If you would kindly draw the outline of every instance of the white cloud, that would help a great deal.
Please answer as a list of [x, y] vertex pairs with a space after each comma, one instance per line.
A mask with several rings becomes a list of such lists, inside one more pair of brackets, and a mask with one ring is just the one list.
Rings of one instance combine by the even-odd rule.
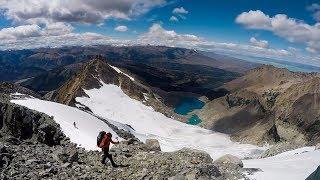
[[172, 12], [172, 13], [177, 14], [188, 14], [189, 12], [182, 7], [178, 8], [174, 8]]
[[125, 32], [129, 29], [128, 28], [127, 26], [122, 26], [124, 25], [115, 27], [115, 29], [113, 30], [120, 32]]
[[172, 21], [176, 22], [179, 21], [177, 17], [173, 16], [171, 16], [169, 20]]
[[85, 45], [100, 44], [104, 44], [121, 43], [106, 36], [95, 33], [72, 33], [73, 28], [70, 24], [57, 22], [57, 23], [47, 24], [44, 28], [37, 25], [23, 25], [15, 27], [6, 28], [0, 29], [0, 50], [15, 49], [25, 49], [45, 47], [57, 47], [73, 45]]
[[1, 29], [0, 32], [0, 39], [5, 40], [19, 40], [33, 37], [48, 36], [56, 36], [68, 34], [72, 32], [73, 28], [70, 24], [60, 23], [51, 23], [53, 24], [49, 24], [43, 28], [39, 26], [34, 24], [32, 25], [23, 25], [15, 27], [5, 28]]
[[320, 20], [320, 4], [314, 3], [306, 8], [308, 9], [308, 10], [312, 12], [313, 12], [313, 16], [315, 20], [319, 22]]
[[44, 35], [56, 36], [61, 35], [68, 34], [72, 32], [74, 28], [69, 24], [60, 22], [55, 22], [57, 23], [53, 23], [47, 24], [47, 25], [44, 30]]
[[116, 44], [127, 43], [127, 41], [121, 40], [122, 41], [115, 40], [100, 34], [92, 33], [69, 33], [67, 34], [55, 36], [39, 36], [31, 37], [20, 39], [5, 39], [0, 41], [0, 49], [2, 50], [13, 49], [28, 49], [46, 47], [54, 47], [73, 46], [78, 45], [82, 46], [100, 44]]
[[[5, 17], [13, 22], [17, 27], [13, 27], [0, 29], [0, 49], [10, 49], [46, 47], [45, 46], [55, 47], [67, 45], [78, 45], [106, 43], [122, 43], [102, 35], [88, 32], [86, 33], [73, 33], [74, 29], [72, 25], [74, 23], [95, 24], [99, 26], [103, 25], [104, 21], [111, 18], [128, 20], [139, 15], [146, 13], [153, 8], [166, 5], [167, 4], [166, 0], [115, 0], [89, 0], [49, 0], [0, 0], [0, 15]], [[120, 26], [114, 29], [123, 32], [129, 29], [125, 26]], [[129, 41], [123, 40], [126, 44]]]
[[306, 50], [311, 53], [318, 54], [320, 51], [320, 41], [316, 42], [310, 42], [308, 43], [308, 47], [306, 47]]
[[254, 37], [251, 37], [250, 39], [250, 43], [254, 46], [260, 47], [263, 48], [268, 48], [269, 44], [268, 41], [264, 40], [258, 40]]
[[179, 34], [174, 31], [167, 30], [163, 28], [160, 24], [155, 23], [150, 27], [148, 32], [144, 34], [143, 34], [139, 37], [138, 42], [144, 43], [147, 44], [162, 45], [173, 46], [186, 45], [184, 44], [193, 45], [198, 43], [202, 41], [201, 40], [200, 38], [194, 35], [188, 34]]
[[320, 22], [313, 25], [310, 25], [302, 21], [296, 20], [297, 19], [287, 17], [287, 15], [283, 14], [278, 14], [272, 17], [265, 14], [259, 10], [255, 11], [244, 12], [237, 16], [236, 22], [243, 25], [248, 28], [253, 29], [258, 29], [270, 31], [276, 35], [283, 38], [287, 39], [289, 42], [304, 43], [309, 46], [313, 44], [318, 44], [320, 41]]
[[158, 6], [162, 6], [166, 4], [165, 0], [92, 0], [49, 0], [0, 0], [0, 10], [2, 9], [8, 18], [21, 23], [30, 23], [34, 24], [52, 22], [66, 22], [89, 23], [101, 23], [103, 20], [112, 18], [123, 19], [130, 19], [131, 17], [146, 13], [151, 9]]
[[[160, 24], [153, 24], [149, 29], [149, 31], [141, 35], [138, 40], [140, 44], [163, 45], [167, 46], [180, 47], [200, 49], [204, 50], [211, 51], [225, 52], [234, 54], [247, 55], [258, 57], [264, 57], [275, 58], [288, 57], [293, 54], [289, 51], [284, 49], [272, 49], [265, 46], [265, 47], [256, 46], [239, 44], [231, 43], [223, 43], [212, 41], [208, 41], [202, 38], [195, 35], [189, 34], [180, 34], [172, 30], [167, 30], [163, 28]], [[259, 43], [261, 41], [255, 40]]]
[[270, 29], [271, 23], [270, 17], [264, 14], [262, 11], [258, 10], [254, 11], [250, 10], [249, 12], [244, 12], [237, 16], [236, 18], [236, 22], [240, 24], [242, 24], [249, 28], [254, 29]]
[[10, 39], [12, 40], [21, 39], [29, 37], [34, 37], [41, 36], [41, 28], [37, 25], [24, 25], [22, 26], [12, 27], [8, 28], [4, 28], [0, 30], [0, 39], [3, 40]]

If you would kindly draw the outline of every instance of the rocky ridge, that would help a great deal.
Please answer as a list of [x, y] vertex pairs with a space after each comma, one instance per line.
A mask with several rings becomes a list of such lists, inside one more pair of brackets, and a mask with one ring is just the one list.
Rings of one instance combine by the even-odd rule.
[[64, 104], [74, 106], [78, 103], [75, 100], [76, 97], [87, 96], [84, 91], [84, 89], [87, 90], [95, 88], [100, 88], [103, 84], [101, 83], [109, 84], [113, 84], [119, 86], [123, 91], [126, 94], [132, 98], [137, 100], [145, 104], [145, 105], [153, 107], [157, 111], [162, 113], [169, 117], [173, 116], [177, 119], [182, 119], [182, 117], [174, 113], [173, 110], [165, 105], [162, 98], [157, 94], [145, 83], [137, 78], [133, 79], [129, 73], [118, 68], [114, 67], [107, 63], [105, 58], [101, 56], [97, 56], [97, 57], [85, 64], [79, 72], [72, 78], [66, 82], [58, 89], [52, 92], [47, 94], [45, 97], [49, 100], [55, 101]]
[[[262, 145], [267, 142], [272, 144], [280, 142], [288, 142], [294, 147], [299, 147], [307, 144], [314, 145], [320, 141], [319, 136], [320, 129], [319, 128], [320, 117], [319, 110], [319, 88], [320, 82], [318, 73], [312, 73], [292, 72], [285, 69], [277, 68], [270, 65], [266, 65], [249, 71], [245, 75], [230, 82], [221, 87], [229, 91], [228, 95], [216, 99], [207, 103], [203, 109], [198, 112], [198, 115], [203, 121], [201, 125], [206, 128], [230, 134], [234, 140], [249, 143]], [[288, 146], [283, 143], [283, 149], [288, 149]]]

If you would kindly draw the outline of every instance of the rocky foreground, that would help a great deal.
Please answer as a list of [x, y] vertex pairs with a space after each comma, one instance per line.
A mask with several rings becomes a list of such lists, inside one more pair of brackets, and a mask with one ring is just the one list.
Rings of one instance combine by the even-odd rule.
[[231, 155], [227, 155], [215, 161], [213, 161], [207, 153], [200, 151], [189, 149], [184, 149], [174, 152], [161, 152], [158, 141], [150, 139], [143, 143], [137, 139], [117, 129], [114, 130], [126, 140], [112, 147], [111, 152], [120, 168], [113, 168], [109, 162], [105, 165], [100, 164], [101, 153], [97, 151], [87, 151], [70, 142], [61, 131], [59, 127], [52, 118], [44, 114], [13, 104], [8, 101], [8, 97], [2, 96], [0, 101], [0, 179], [235, 179], [246, 178], [243, 172], [254, 171], [253, 169], [244, 169], [241, 160]]

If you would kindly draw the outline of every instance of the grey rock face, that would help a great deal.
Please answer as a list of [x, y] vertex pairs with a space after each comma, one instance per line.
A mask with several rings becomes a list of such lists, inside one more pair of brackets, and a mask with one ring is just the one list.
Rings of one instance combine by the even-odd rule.
[[243, 163], [242, 162], [238, 157], [228, 154], [226, 155], [225, 155], [221, 157], [215, 161], [214, 162], [215, 164], [219, 164], [225, 166], [235, 167], [239, 167], [241, 168], [243, 167]]
[[161, 151], [160, 145], [158, 141], [159, 140], [153, 139], [147, 139], [145, 145], [146, 150], [151, 151]]
[[0, 168], [7, 168], [5, 167], [9, 166], [10, 163], [12, 158], [12, 152], [10, 151], [8, 151], [7, 147], [3, 145], [0, 145]]
[[51, 146], [59, 144], [61, 139], [65, 138], [58, 125], [54, 121], [53, 119], [46, 115], [42, 113], [37, 112], [24, 107], [13, 104], [9, 102], [4, 103], [0, 101], [0, 130], [2, 134], [6, 134], [7, 138], [9, 135], [20, 140], [33, 139], [37, 139], [37, 141]]
[[218, 168], [225, 180], [226, 179], [246, 179], [246, 178], [242, 173], [244, 170], [247, 174], [249, 170], [243, 168], [243, 164], [241, 160], [235, 156], [228, 154], [214, 161], [214, 165]]

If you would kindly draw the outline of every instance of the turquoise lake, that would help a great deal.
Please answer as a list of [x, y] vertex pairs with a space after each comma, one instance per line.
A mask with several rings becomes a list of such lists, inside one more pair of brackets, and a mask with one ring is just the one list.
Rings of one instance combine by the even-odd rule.
[[192, 125], [196, 125], [202, 122], [200, 118], [195, 114], [194, 114], [188, 119], [187, 123]]
[[[205, 103], [199, 100], [198, 98], [194, 97], [185, 97], [178, 103], [174, 110], [175, 113], [182, 115], [186, 115], [196, 109], [201, 109], [204, 105]], [[187, 123], [189, 124], [196, 125], [200, 123], [201, 121], [201, 120], [197, 115], [194, 114], [188, 119]]]

